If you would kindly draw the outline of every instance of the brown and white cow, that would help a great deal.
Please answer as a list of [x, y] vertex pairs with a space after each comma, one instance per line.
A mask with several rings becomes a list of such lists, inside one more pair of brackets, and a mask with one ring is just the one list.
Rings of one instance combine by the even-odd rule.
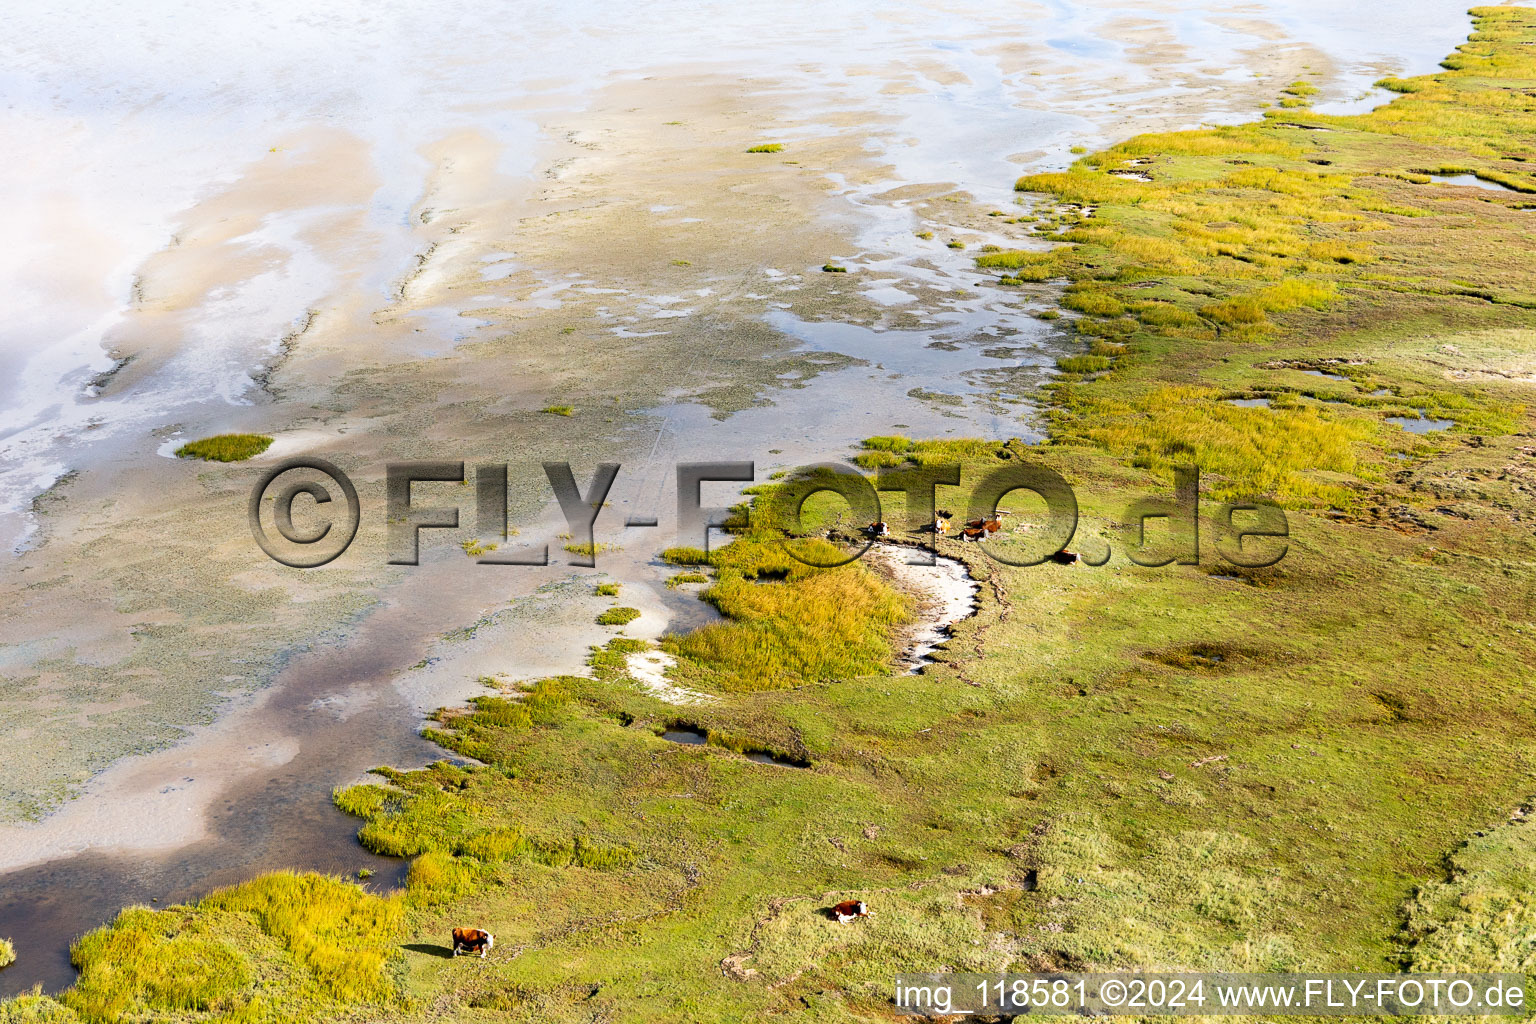
[[838, 923], [849, 923], [857, 918], [866, 917], [869, 913], [866, 904], [862, 901], [849, 900], [837, 904], [830, 908], [829, 913]]
[[472, 928], [454, 928], [452, 932], [453, 946], [453, 956], [459, 956], [460, 952], [471, 953], [479, 950], [482, 959], [494, 945], [494, 936], [486, 930]]

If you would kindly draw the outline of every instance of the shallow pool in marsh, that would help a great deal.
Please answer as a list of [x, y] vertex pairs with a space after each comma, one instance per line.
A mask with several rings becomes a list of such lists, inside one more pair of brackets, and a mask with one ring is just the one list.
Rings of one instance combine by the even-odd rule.
[[1400, 427], [1407, 432], [1415, 434], [1426, 434], [1450, 429], [1455, 424], [1454, 420], [1429, 417], [1424, 414], [1424, 410], [1417, 410], [1416, 417], [1396, 416], [1385, 417], [1387, 422]]
[[1474, 187], [1497, 192], [1516, 193], [1516, 190], [1502, 184], [1482, 178], [1470, 173], [1450, 175], [1428, 175], [1433, 182], [1469, 187]]

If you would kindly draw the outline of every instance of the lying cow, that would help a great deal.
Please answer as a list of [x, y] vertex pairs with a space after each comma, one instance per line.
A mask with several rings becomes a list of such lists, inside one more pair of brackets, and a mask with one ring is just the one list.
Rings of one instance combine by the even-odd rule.
[[458, 956], [461, 952], [472, 953], [478, 950], [482, 958], [494, 945], [494, 936], [485, 930], [473, 928], [454, 928], [452, 932], [453, 946], [453, 955]]
[[864, 902], [851, 900], [839, 903], [829, 909], [829, 914], [840, 923], [849, 923], [855, 919], [868, 916], [869, 912]]
[[866, 532], [869, 536], [877, 538], [884, 538], [890, 536], [890, 531], [887, 523], [883, 521], [872, 523], [866, 528]]

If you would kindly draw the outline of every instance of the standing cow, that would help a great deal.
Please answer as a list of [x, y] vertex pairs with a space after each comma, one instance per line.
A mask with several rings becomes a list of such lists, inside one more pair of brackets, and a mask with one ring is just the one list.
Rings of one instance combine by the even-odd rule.
[[470, 953], [479, 951], [482, 959], [494, 945], [494, 936], [486, 930], [472, 928], [456, 928], [452, 930], [453, 948], [453, 955], [458, 956], [461, 952]]

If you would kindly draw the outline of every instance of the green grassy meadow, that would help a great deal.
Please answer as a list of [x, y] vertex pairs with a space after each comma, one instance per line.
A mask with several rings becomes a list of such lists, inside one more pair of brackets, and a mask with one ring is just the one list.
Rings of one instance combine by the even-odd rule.
[[[1536, 10], [1478, 7], [1475, 34], [1432, 76], [1387, 82], [1398, 98], [1367, 116], [1314, 114], [1303, 82], [1258, 124], [1135, 138], [1018, 186], [1043, 195], [1036, 228], [1056, 249], [979, 255], [1000, 286], [1064, 279], [1062, 328], [1083, 340], [1050, 390], [1048, 442], [869, 439], [857, 460], [872, 472], [958, 462], [963, 486], [941, 490], [939, 505], [963, 508], [971, 481], [1023, 460], [1051, 467], [1074, 485], [1081, 515], [1074, 550], [1111, 553], [1106, 565], [1010, 567], [952, 539], [938, 542], [982, 583], [979, 611], [919, 675], [892, 676], [893, 633], [915, 614], [909, 600], [859, 563], [818, 569], [787, 557], [768, 516], [720, 551], [669, 550], [728, 620], [664, 642], [676, 683], [715, 698], [686, 708], [662, 701], [628, 677], [626, 657], [650, 645], [620, 635], [592, 653], [592, 676], [552, 679], [439, 712], [428, 736], [472, 764], [378, 771], [378, 782], [335, 793], [369, 850], [414, 858], [404, 892], [380, 898], [343, 879], [270, 875], [181, 907], [131, 909], [75, 946], [81, 982], [59, 998], [25, 997], [0, 1005], [0, 1021], [804, 1021], [894, 1020], [888, 986], [898, 970], [1531, 970], [1536, 944], [1536, 837], [1527, 815], [1536, 787], [1536, 613], [1536, 443], [1528, 401], [1536, 371]], [[1144, 568], [1127, 561], [1123, 511], [1139, 496], [1171, 494], [1176, 465], [1200, 467], [1202, 509], [1252, 496], [1288, 509], [1287, 555], [1268, 569], [1225, 563], [1205, 527], [1199, 564]], [[467, 923], [496, 933], [488, 959], [447, 957], [450, 928]], [[1027, 547], [1039, 509], [1019, 497], [999, 547]], [[1509, 192], [1437, 184], [1427, 177], [1448, 168], [1508, 185]], [[865, 899], [874, 916], [841, 926], [820, 912], [840, 899]], [[1387, 420], [1419, 412], [1455, 425], [1417, 435]], [[812, 523], [837, 526], [837, 505], [809, 505]], [[676, 727], [708, 735], [694, 746], [661, 738]], [[886, 519], [900, 527], [905, 509], [887, 493]]]

